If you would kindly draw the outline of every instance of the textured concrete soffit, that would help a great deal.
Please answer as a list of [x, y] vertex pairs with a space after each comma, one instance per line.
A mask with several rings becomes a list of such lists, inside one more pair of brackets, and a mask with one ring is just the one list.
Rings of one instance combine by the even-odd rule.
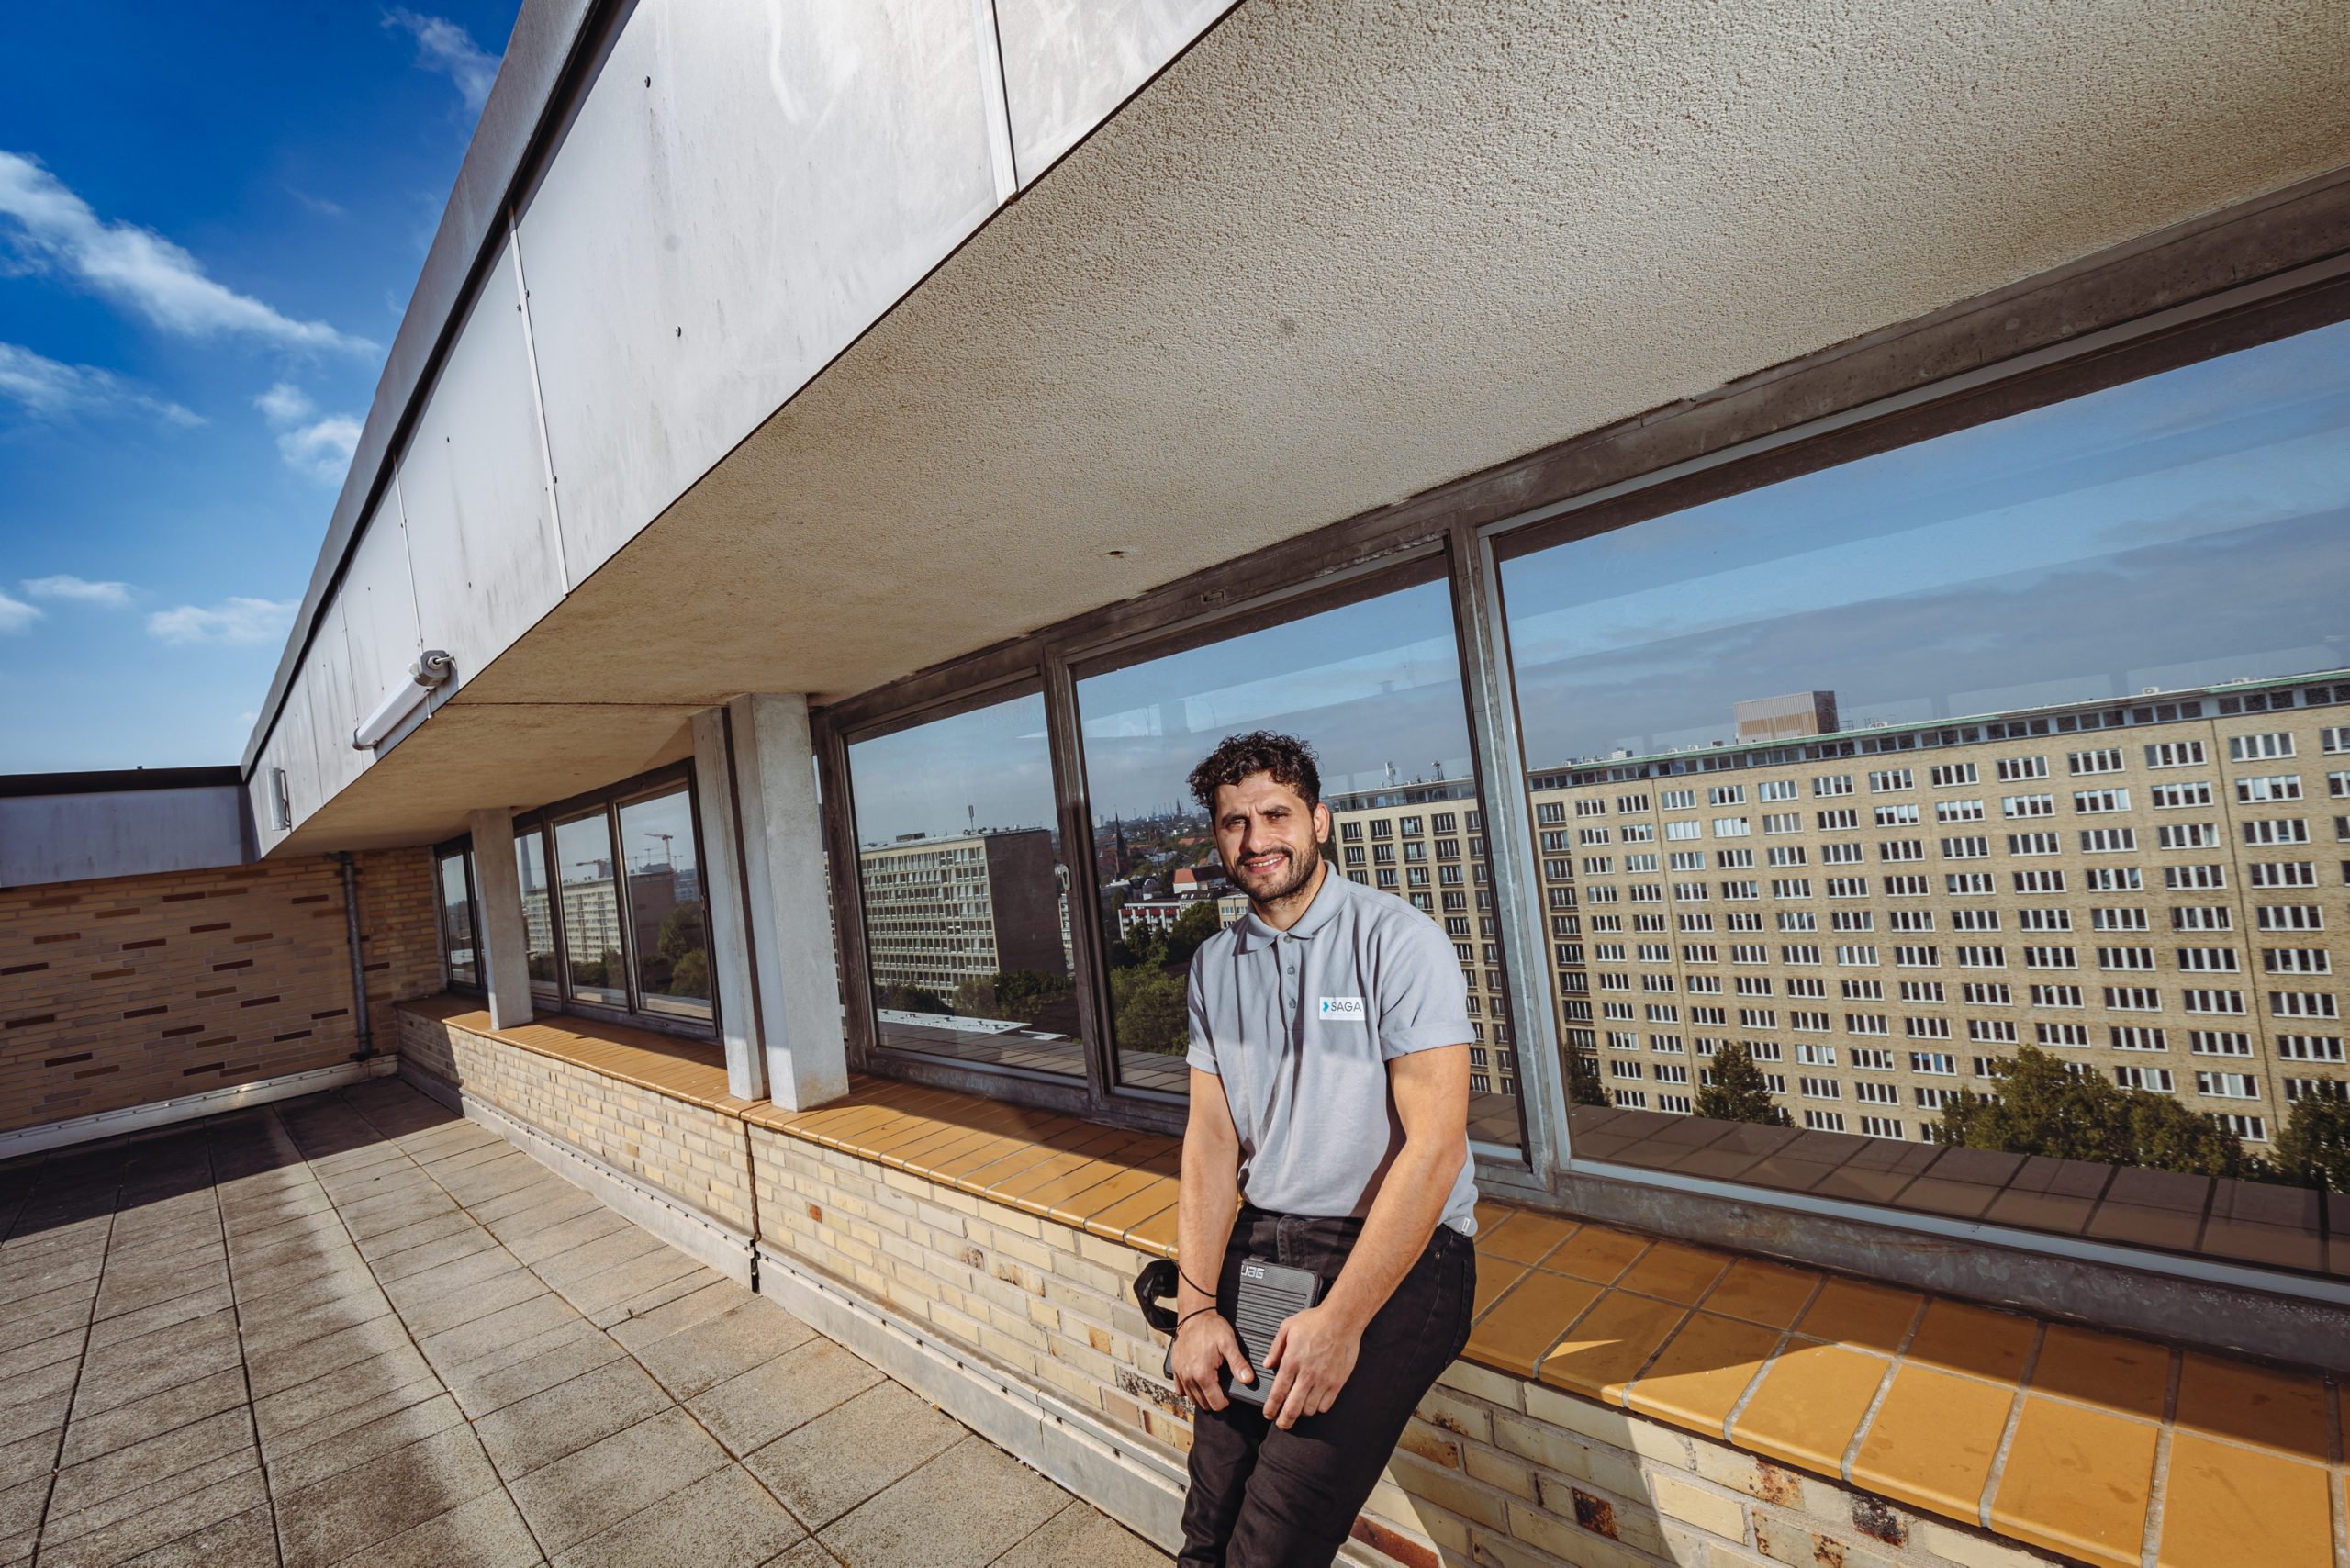
[[[2340, 94], [2341, 12], [2327, 0], [2263, 6], [2083, 5], [2056, 30], [2042, 18], [1943, 1], [1832, 16], [1781, 5], [1601, 10], [1489, 4], [1405, 23], [1335, 4], [1243, 7], [1012, 207], [369, 775], [311, 819], [304, 842], [439, 830], [495, 779], [539, 778], [560, 757], [566, 789], [645, 766], [649, 736], [740, 690], [853, 691], [2003, 284], [2350, 161], [2350, 99]], [[464, 764], [425, 736], [466, 726]]]

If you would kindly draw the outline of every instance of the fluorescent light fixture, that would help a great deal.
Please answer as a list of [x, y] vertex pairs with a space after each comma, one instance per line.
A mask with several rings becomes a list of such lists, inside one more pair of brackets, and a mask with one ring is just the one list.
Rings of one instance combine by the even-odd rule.
[[352, 734], [353, 749], [371, 750], [379, 745], [426, 700], [431, 691], [447, 681], [454, 670], [451, 655], [445, 651], [425, 651], [409, 668], [410, 680], [393, 689]]

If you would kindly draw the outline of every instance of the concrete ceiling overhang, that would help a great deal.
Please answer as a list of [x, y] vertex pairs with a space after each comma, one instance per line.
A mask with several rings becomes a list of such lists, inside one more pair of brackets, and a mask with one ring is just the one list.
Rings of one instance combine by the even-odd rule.
[[2109, 0], [2054, 7], [1943, 0], [1838, 7], [1784, 3], [1385, 7], [1249, 0], [973, 239], [558, 607], [287, 841], [291, 850], [419, 841], [458, 831], [468, 808], [552, 801], [686, 754], [688, 715], [744, 690], [853, 693], [2149, 232], [2350, 162], [2350, 12], [2333, 0], [2255, 5]]

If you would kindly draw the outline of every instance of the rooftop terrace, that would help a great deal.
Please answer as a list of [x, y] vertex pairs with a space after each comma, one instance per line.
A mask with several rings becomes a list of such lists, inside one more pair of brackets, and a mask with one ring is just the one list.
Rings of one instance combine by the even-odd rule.
[[1146, 1564], [1166, 1557], [779, 1307], [664, 1244], [498, 1137], [394, 1081], [0, 1165], [0, 1560], [14, 1564], [397, 1565], [665, 1564]]

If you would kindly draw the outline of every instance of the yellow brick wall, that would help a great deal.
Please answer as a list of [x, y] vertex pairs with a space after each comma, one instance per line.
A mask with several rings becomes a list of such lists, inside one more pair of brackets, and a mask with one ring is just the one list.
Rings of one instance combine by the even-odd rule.
[[[0, 1130], [37, 1126], [340, 1063], [355, 1049], [347, 933], [338, 864], [315, 857], [238, 868], [0, 890]], [[422, 850], [370, 855], [367, 886], [382, 906], [380, 980], [369, 983], [386, 1029], [393, 999], [439, 989], [436, 956], [429, 980], [420, 978], [412, 903], [421, 900], [424, 952], [433, 955], [431, 895]]]
[[405, 1060], [486, 1103], [745, 1235], [753, 1231], [750, 1174], [741, 1120], [407, 1011], [398, 1014], [398, 1047]]
[[[1459, 1361], [1423, 1402], [1356, 1534], [1403, 1564], [1473, 1563], [1483, 1568], [1645, 1568], [1664, 1564], [1866, 1568], [2016, 1568], [2047, 1560], [1983, 1532], [1959, 1529], [1851, 1488], [1782, 1468], [1639, 1416]], [[763, 1239], [841, 1278], [926, 1330], [980, 1351], [1121, 1428], [1134, 1440], [1178, 1460], [1189, 1442], [1188, 1410], [1161, 1376], [1163, 1345], [1148, 1333], [1128, 1291], [1147, 1254], [756, 1126], [751, 1131]]]

